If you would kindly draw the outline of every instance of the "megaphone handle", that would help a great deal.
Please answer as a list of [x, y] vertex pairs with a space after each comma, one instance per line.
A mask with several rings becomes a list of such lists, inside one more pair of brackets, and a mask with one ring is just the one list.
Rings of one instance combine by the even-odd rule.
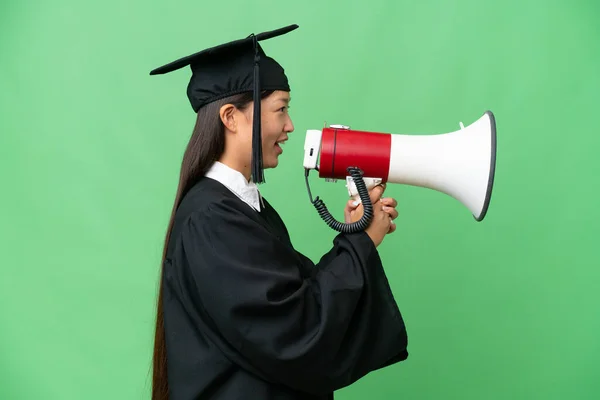
[[348, 223], [339, 222], [333, 217], [322, 200], [318, 197], [313, 201], [308, 181], [309, 169], [306, 169], [305, 174], [306, 182], [311, 202], [321, 217], [329, 227], [339, 232], [348, 233], [352, 233], [364, 230], [370, 223], [373, 216], [373, 207], [371, 202], [369, 193], [362, 176], [362, 172], [359, 168], [353, 167], [348, 167], [348, 171], [356, 184], [357, 195], [360, 199], [363, 205], [363, 215], [359, 221]]
[[[351, 176], [347, 176], [346, 181], [347, 179], [347, 187], [349, 195], [353, 200], [357, 201], [360, 199], [360, 195], [354, 182], [354, 180]], [[380, 178], [361, 178], [364, 182], [366, 189], [370, 191], [373, 188], [381, 184], [383, 180]]]

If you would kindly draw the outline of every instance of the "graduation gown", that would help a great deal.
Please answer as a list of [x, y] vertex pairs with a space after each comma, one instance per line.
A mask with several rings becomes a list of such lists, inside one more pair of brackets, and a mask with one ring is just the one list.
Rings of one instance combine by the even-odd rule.
[[164, 267], [163, 302], [170, 400], [214, 399], [307, 400], [333, 399], [333, 391], [347, 386], [369, 373], [407, 358], [407, 334], [403, 320], [392, 294], [377, 250], [366, 233], [340, 234], [335, 237], [332, 248], [316, 264], [293, 248], [286, 226], [265, 198], [265, 207], [260, 213], [252, 209], [219, 182], [205, 177], [188, 192], [178, 209]]

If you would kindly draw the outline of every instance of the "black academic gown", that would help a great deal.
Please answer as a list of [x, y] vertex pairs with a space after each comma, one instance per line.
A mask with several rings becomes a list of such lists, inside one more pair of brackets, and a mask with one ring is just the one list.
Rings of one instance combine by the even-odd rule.
[[266, 208], [258, 213], [215, 180], [204, 178], [189, 191], [178, 210], [164, 270], [164, 312], [170, 393], [170, 400], [214, 399], [299, 400], [333, 399], [333, 391], [349, 385], [368, 373], [407, 358], [407, 335], [402, 317], [393, 297], [376, 248], [365, 232], [335, 236], [331, 250], [316, 264], [294, 249], [286, 228], [276, 211], [265, 201]]

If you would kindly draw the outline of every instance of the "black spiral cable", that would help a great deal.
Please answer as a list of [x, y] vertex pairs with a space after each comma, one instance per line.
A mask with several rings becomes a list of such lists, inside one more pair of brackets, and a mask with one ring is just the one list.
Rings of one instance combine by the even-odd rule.
[[363, 215], [360, 220], [352, 223], [343, 223], [336, 220], [328, 210], [324, 202], [318, 197], [313, 201], [308, 181], [309, 170], [307, 169], [305, 173], [306, 182], [310, 200], [321, 217], [330, 228], [342, 233], [353, 233], [361, 231], [367, 228], [373, 216], [373, 209], [368, 190], [363, 179], [363, 173], [359, 168], [353, 167], [348, 167], [347, 170], [354, 181], [360, 198], [364, 207]]

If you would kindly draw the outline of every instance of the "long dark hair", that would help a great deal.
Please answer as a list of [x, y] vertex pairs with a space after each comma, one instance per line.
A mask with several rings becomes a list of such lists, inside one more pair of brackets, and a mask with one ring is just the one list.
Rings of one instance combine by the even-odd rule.
[[[219, 111], [222, 105], [231, 104], [243, 111], [253, 100], [252, 91], [240, 94], [216, 101], [205, 106], [198, 111], [194, 129], [183, 156], [181, 166], [179, 182], [164, 243], [160, 273], [154, 345], [153, 360], [152, 400], [168, 400], [169, 389], [168, 384], [166, 350], [162, 303], [163, 287], [162, 278], [165, 259], [177, 209], [182, 199], [189, 190], [206, 172], [210, 167], [223, 154], [225, 143], [224, 126], [220, 118]], [[272, 92], [264, 91], [261, 95], [262, 99], [268, 97]]]

